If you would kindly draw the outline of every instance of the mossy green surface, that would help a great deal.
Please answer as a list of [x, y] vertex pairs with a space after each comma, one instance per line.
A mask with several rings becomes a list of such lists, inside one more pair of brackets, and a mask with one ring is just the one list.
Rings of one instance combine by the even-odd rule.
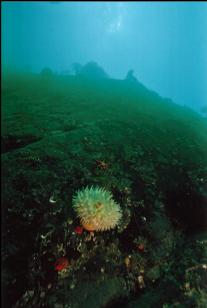
[[[83, 289], [83, 293], [90, 295], [88, 301], [90, 307], [114, 307], [118, 306], [141, 307], [179, 307], [175, 305], [204, 307], [206, 283], [204, 277], [206, 270], [203, 266], [207, 263], [206, 245], [207, 205], [207, 121], [189, 109], [177, 105], [140, 85], [120, 80], [90, 80], [82, 77], [66, 76], [52, 76], [48, 79], [38, 75], [13, 75], [3, 75], [2, 88], [2, 213], [3, 274], [2, 278], [5, 307], [24, 305], [28, 307], [85, 307], [79, 298], [69, 302], [68, 294], [79, 297], [79, 293], [71, 290]], [[116, 230], [90, 235], [85, 231], [81, 234], [76, 234], [75, 229], [79, 222], [72, 208], [72, 197], [75, 192], [88, 185], [98, 185], [112, 192], [114, 198], [121, 206], [124, 213], [122, 223]], [[54, 262], [64, 255], [69, 259], [70, 266], [66, 273], [57, 273], [54, 269]], [[108, 164], [108, 168], [104, 170], [98, 167], [97, 160]], [[139, 275], [144, 279], [143, 289], [139, 282]], [[124, 283], [125, 291], [121, 294], [120, 282]], [[103, 281], [104, 297], [101, 297], [101, 281]], [[139, 244], [144, 244], [144, 252], [139, 249]], [[56, 203], [50, 203], [51, 197]]]

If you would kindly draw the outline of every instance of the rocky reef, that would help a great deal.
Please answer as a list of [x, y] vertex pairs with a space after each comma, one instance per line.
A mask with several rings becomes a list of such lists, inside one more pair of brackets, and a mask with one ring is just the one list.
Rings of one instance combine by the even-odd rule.
[[[127, 308], [140, 307], [206, 307], [207, 237], [206, 233], [207, 219], [207, 125], [206, 120], [187, 108], [181, 107], [138, 85], [124, 80], [98, 79], [94, 85], [93, 79], [84, 80], [76, 76], [50, 76], [44, 84], [42, 75], [4, 76], [2, 88], [2, 140], [3, 144], [2, 163], [2, 212], [3, 216], [2, 233], [2, 261], [3, 301], [4, 307], [39, 307], [102, 308], [123, 307]], [[73, 207], [73, 197], [77, 191], [88, 187], [100, 187], [110, 192], [116, 203], [120, 205], [122, 216], [117, 224], [103, 232], [84, 229]]]

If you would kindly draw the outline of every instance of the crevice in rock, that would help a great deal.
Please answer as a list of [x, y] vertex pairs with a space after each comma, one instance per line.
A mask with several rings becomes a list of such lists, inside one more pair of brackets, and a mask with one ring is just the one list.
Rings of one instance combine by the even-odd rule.
[[17, 135], [7, 135], [1, 137], [1, 153], [4, 154], [12, 151], [19, 148], [22, 148], [28, 145], [36, 142], [41, 140], [42, 138], [32, 135], [19, 136]]

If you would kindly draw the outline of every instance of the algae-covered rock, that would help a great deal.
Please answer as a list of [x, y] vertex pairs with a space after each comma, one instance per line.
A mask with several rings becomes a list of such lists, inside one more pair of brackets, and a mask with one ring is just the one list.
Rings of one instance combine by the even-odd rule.
[[[4, 147], [2, 157], [2, 184], [3, 242], [2, 256], [4, 272], [3, 279], [5, 300], [9, 301], [8, 307], [27, 302], [27, 307], [100, 307], [115, 307], [119, 304], [134, 301], [134, 307], [151, 307], [174, 304], [179, 300], [185, 305], [196, 298], [197, 303], [205, 301], [203, 293], [206, 284], [196, 284], [203, 276], [203, 268], [196, 266], [206, 264], [206, 239], [193, 240], [192, 234], [205, 228], [206, 218], [207, 124], [205, 119], [183, 107], [182, 108], [131, 82], [102, 78], [96, 80], [74, 76], [55, 76], [43, 83], [42, 75], [4, 77], [2, 93], [2, 143]], [[88, 186], [100, 187], [109, 192], [120, 206], [122, 213], [119, 225], [104, 232], [91, 232], [82, 228], [72, 206], [72, 195]], [[67, 258], [68, 266], [66, 274], [54, 265], [62, 258]], [[198, 270], [187, 275], [186, 270], [194, 267]], [[185, 285], [189, 287], [186, 294]]]
[[87, 280], [83, 281], [79, 281], [75, 287], [71, 290], [69, 285], [67, 290], [60, 298], [57, 293], [58, 298], [57, 297], [53, 298], [51, 297], [50, 301], [51, 303], [55, 300], [57, 300], [56, 305], [60, 303], [60, 305], [64, 303], [64, 307], [77, 308], [101, 308], [111, 304], [119, 301], [125, 298], [128, 294], [125, 282], [123, 278], [106, 278], [106, 279], [98, 281]]

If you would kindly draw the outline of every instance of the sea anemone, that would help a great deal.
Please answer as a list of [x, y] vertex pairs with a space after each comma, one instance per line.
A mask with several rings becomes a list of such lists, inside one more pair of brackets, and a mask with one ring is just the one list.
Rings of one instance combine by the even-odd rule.
[[111, 193], [100, 187], [95, 187], [87, 187], [83, 190], [79, 190], [73, 198], [73, 207], [77, 214], [83, 227], [89, 231], [102, 231], [111, 229], [116, 227], [122, 215], [122, 212], [119, 204], [114, 201]]
[[62, 270], [67, 268], [69, 266], [69, 262], [67, 258], [66, 257], [62, 257], [58, 259], [55, 263], [55, 270], [58, 271], [62, 271]]

